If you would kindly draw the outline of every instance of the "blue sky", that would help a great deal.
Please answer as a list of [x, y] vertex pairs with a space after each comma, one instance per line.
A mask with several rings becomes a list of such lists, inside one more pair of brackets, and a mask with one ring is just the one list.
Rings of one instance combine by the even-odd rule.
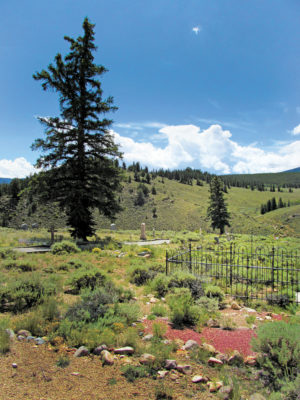
[[33, 73], [47, 67], [58, 51], [64, 55], [68, 52], [68, 45], [63, 39], [64, 35], [76, 37], [82, 34], [82, 22], [86, 15], [95, 25], [97, 52], [95, 56], [96, 62], [110, 69], [103, 79], [104, 96], [112, 95], [119, 109], [114, 115], [113, 132], [127, 163], [138, 160], [152, 168], [183, 168], [188, 166], [220, 174], [227, 173], [275, 172], [300, 167], [300, 0], [150, 0], [54, 0], [50, 2], [31, 0], [0, 1], [1, 62], [0, 67], [0, 177], [24, 176], [31, 172], [38, 154], [31, 151], [30, 146], [35, 139], [43, 136], [43, 128], [36, 119], [37, 115], [54, 116], [59, 114], [57, 95], [51, 92], [44, 92], [39, 83], [32, 79]]

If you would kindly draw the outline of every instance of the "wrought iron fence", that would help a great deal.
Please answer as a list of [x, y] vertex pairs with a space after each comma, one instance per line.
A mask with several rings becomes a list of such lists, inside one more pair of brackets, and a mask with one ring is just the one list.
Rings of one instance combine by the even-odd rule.
[[249, 248], [238, 246], [231, 242], [230, 246], [224, 246], [220, 245], [216, 246], [200, 247], [192, 249], [191, 244], [188, 249], [176, 254], [166, 253], [166, 274], [170, 274], [177, 270], [181, 270], [189, 272], [202, 279], [221, 286], [225, 292], [233, 297], [238, 297], [246, 299], [258, 299], [278, 302], [284, 298], [289, 298], [290, 301], [300, 303], [300, 256], [297, 251], [290, 251], [284, 248], [266, 247]]

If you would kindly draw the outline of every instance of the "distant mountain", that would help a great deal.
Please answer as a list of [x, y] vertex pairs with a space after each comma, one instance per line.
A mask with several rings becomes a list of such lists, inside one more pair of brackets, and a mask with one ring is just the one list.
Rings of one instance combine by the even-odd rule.
[[292, 172], [300, 172], [300, 167], [296, 168], [290, 170], [284, 171], [282, 172], [289, 172], [287, 173]]
[[0, 178], [0, 184], [6, 183], [10, 183], [11, 179], [9, 178]]

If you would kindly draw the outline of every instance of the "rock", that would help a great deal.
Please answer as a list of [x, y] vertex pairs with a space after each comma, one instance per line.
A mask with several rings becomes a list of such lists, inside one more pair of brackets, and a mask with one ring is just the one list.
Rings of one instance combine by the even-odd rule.
[[256, 310], [251, 308], [245, 307], [241, 310], [243, 310], [249, 313], [256, 313]]
[[191, 369], [191, 365], [183, 365], [179, 364], [178, 366], [177, 364], [176, 370], [183, 374], [187, 375], [191, 374], [192, 370]]
[[74, 357], [81, 357], [89, 355], [89, 350], [84, 346], [82, 346], [78, 348], [74, 354]]
[[104, 344], [103, 344], [99, 346], [94, 349], [93, 352], [94, 355], [101, 355], [101, 353], [103, 350], [107, 350], [108, 349], [106, 345]]
[[40, 345], [45, 344], [45, 340], [43, 338], [39, 337], [38, 337], [34, 339], [34, 342], [38, 345]]
[[165, 367], [167, 370], [176, 369], [177, 367], [177, 361], [175, 360], [167, 359], [165, 362]]
[[195, 383], [206, 383], [208, 382], [208, 378], [205, 377], [201, 375], [196, 375], [192, 378], [192, 382]]
[[161, 297], [161, 301], [165, 302], [167, 300], [163, 297]]
[[232, 399], [233, 395], [233, 387], [230, 385], [226, 385], [228, 386], [222, 386], [219, 391], [219, 395], [223, 400], [227, 400]]
[[252, 366], [256, 366], [258, 364], [257, 361], [257, 356], [248, 356], [244, 359], [244, 363], [247, 365]]
[[139, 360], [140, 363], [144, 365], [149, 365], [153, 364], [156, 358], [154, 355], [147, 353], [143, 353], [145, 354], [142, 354]]
[[231, 309], [236, 310], [240, 310], [241, 308], [238, 304], [237, 302], [233, 301], [231, 305]]
[[35, 337], [30, 335], [26, 337], [26, 341], [31, 342], [35, 340]]
[[265, 320], [272, 320], [272, 317], [267, 315], [266, 317], [265, 315]]
[[32, 335], [31, 334], [28, 330], [24, 330], [23, 329], [19, 330], [17, 334], [21, 336], [27, 337]]
[[12, 363], [12, 368], [16, 369], [18, 367], [17, 363]]
[[132, 358], [130, 358], [127, 356], [121, 355], [120, 357], [122, 365], [123, 364], [132, 364]]
[[234, 350], [233, 354], [229, 357], [228, 362], [229, 365], [233, 365], [240, 366], [240, 365], [244, 364], [244, 362], [243, 358], [239, 352], [238, 350]]
[[72, 372], [71, 375], [74, 376], [80, 376], [80, 373], [78, 372]]
[[153, 297], [150, 299], [150, 303], [153, 304], [159, 302], [157, 301], [159, 300], [154, 297]]
[[252, 394], [249, 398], [249, 400], [266, 400], [266, 398], [262, 395], [259, 393], [256, 393]]
[[209, 390], [209, 392], [214, 393], [212, 392], [217, 392], [223, 385], [224, 384], [220, 381], [216, 382], [209, 382], [207, 383]]
[[199, 347], [199, 344], [194, 340], [188, 340], [182, 348], [184, 350], [189, 350], [193, 348]]
[[228, 359], [228, 356], [225, 354], [218, 352], [216, 355], [216, 357], [217, 359], [222, 361], [223, 363], [227, 363]]
[[5, 329], [5, 331], [8, 335], [11, 340], [13, 340], [15, 338], [15, 334], [13, 330], [11, 329]]
[[134, 348], [129, 346], [125, 346], [127, 347], [117, 348], [119, 349], [114, 349], [114, 353], [117, 354], [126, 355], [130, 355], [134, 353]]
[[211, 345], [206, 343], [203, 343], [201, 347], [206, 351], [212, 354], [216, 354], [217, 352], [215, 348], [213, 348], [215, 347]]
[[206, 324], [208, 327], [215, 328], [219, 328], [220, 326], [220, 324], [218, 320], [210, 318], [207, 322]]
[[163, 371], [158, 371], [158, 378], [161, 379], [162, 379], [170, 372], [166, 370], [161, 370]]
[[23, 341], [26, 340], [26, 337], [22, 335], [18, 335], [17, 338], [19, 341]]
[[149, 341], [153, 338], [153, 334], [149, 334], [145, 335], [142, 339], [144, 341]]
[[178, 372], [173, 370], [170, 375], [170, 379], [174, 381], [178, 379], [179, 377], [179, 376]]
[[109, 365], [113, 365], [114, 363], [114, 358], [111, 353], [107, 350], [102, 350], [101, 355], [102, 359], [104, 364]]
[[212, 357], [210, 357], [208, 361], [208, 364], [212, 366], [215, 365], [223, 365], [223, 362], [220, 360], [216, 358]]

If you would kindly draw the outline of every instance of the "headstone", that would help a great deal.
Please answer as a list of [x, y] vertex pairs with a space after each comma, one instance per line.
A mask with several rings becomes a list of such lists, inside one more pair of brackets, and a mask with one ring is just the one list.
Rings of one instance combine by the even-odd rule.
[[38, 229], [39, 228], [39, 224], [37, 223], [33, 223], [32, 225], [32, 229]]
[[300, 292], [296, 292], [296, 304], [300, 304]]
[[140, 238], [141, 240], [145, 240], [147, 239], [146, 236], [146, 232], [145, 234], [146, 229], [145, 227], [145, 223], [142, 223], [141, 226], [141, 233]]
[[112, 231], [116, 231], [116, 223], [115, 225], [114, 223], [110, 225], [110, 230]]
[[26, 224], [21, 224], [20, 228], [23, 230], [28, 230], [28, 225]]

